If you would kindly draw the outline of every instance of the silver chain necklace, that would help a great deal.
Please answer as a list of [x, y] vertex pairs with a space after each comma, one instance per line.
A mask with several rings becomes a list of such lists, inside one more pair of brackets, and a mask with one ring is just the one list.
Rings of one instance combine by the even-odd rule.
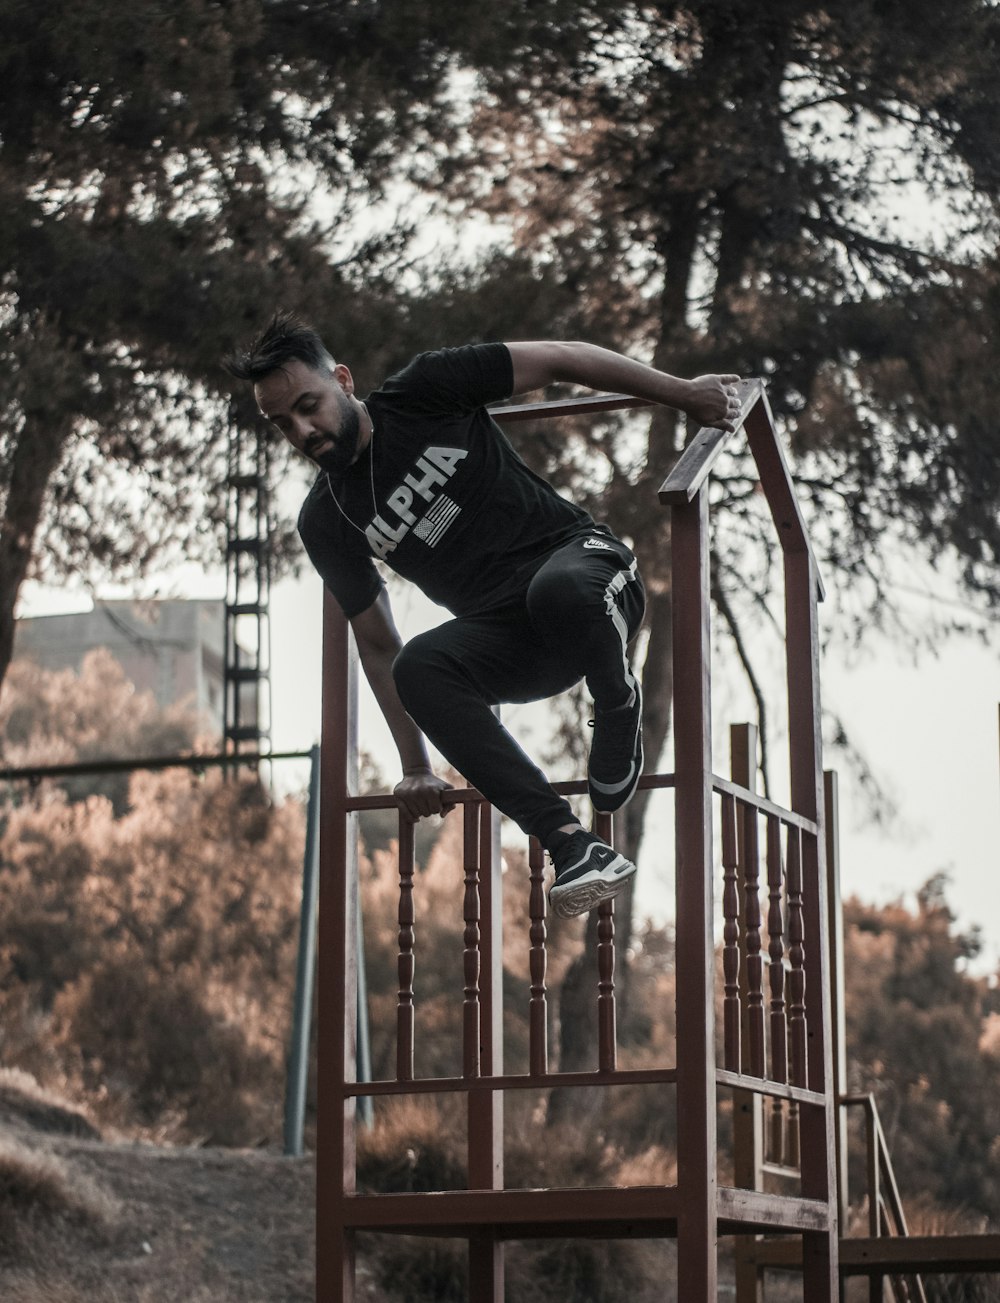
[[[376, 516], [378, 512], [374, 486], [374, 439], [375, 427], [366, 405], [363, 401], [361, 405], [369, 422], [371, 431], [368, 448], [370, 461], [370, 484], [373, 510]], [[350, 518], [334, 492], [329, 472], [325, 472], [326, 483], [331, 497], [339, 513], [349, 525], [367, 539], [366, 531]]]

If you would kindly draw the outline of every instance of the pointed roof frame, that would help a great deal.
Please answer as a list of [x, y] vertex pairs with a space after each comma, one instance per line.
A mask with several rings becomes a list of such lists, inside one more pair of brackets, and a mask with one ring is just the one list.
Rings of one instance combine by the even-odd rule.
[[[763, 380], [758, 377], [739, 381], [740, 414], [732, 434], [744, 430], [782, 550], [787, 553], [807, 553], [811, 558], [817, 582], [817, 599], [823, 601], [825, 590], [782, 446], [777, 435]], [[658, 491], [659, 502], [666, 506], [686, 505], [693, 500], [708, 478], [731, 433], [710, 427], [701, 427], [697, 432]]]
[[[817, 581], [817, 600], [824, 600], [825, 588], [798, 501], [789, 467], [776, 432], [763, 378], [750, 378], [739, 381], [740, 414], [732, 433], [705, 426], [699, 429], [658, 491], [659, 502], [664, 506], [685, 505], [691, 502], [703, 486], [729, 438], [743, 428], [783, 552], [809, 554]], [[504, 423], [641, 408], [655, 405], [649, 401], [623, 394], [605, 394], [521, 405], [498, 405], [489, 409], [494, 419]]]

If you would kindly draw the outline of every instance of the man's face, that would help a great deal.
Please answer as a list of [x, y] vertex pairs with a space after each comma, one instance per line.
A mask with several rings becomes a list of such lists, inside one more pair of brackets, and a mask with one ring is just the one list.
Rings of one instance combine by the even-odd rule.
[[354, 388], [347, 367], [339, 366], [332, 372], [314, 369], [296, 358], [256, 383], [255, 394], [261, 411], [281, 432], [293, 447], [331, 475], [340, 476], [357, 457], [362, 448], [358, 406], [350, 396]]

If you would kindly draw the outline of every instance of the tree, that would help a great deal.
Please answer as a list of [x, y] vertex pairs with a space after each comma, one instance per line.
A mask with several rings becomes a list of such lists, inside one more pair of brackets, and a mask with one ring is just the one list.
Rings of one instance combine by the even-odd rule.
[[[562, 289], [553, 299], [546, 334], [569, 327], [681, 373], [728, 369], [768, 378], [770, 399], [788, 437], [824, 573], [859, 633], [895, 621], [890, 539], [932, 560], [956, 563], [965, 595], [995, 610], [1000, 601], [999, 443], [988, 388], [996, 367], [1000, 303], [995, 234], [1000, 201], [1000, 174], [994, 146], [1000, 124], [1000, 11], [985, 0], [962, 0], [945, 15], [934, 5], [697, 0], [690, 6], [523, 1], [492, 9], [470, 44], [457, 39], [455, 58], [476, 71], [472, 98], [451, 104], [466, 121], [465, 146], [426, 175], [448, 198], [504, 222], [517, 255]], [[644, 713], [648, 761], [658, 758], [669, 732], [671, 684], [667, 521], [654, 496], [685, 435], [671, 412], [657, 410], [637, 447], [635, 424], [601, 423], [558, 449], [542, 441], [533, 456], [595, 507], [635, 543], [649, 589]], [[736, 442], [714, 485], [715, 505], [724, 516], [713, 545], [713, 580], [719, 615], [764, 704], [745, 641], [748, 627], [775, 618], [769, 609], [771, 556], [748, 459]], [[625, 814], [625, 844], [636, 851], [646, 809], [641, 793]], [[618, 920], [623, 953], [632, 931], [627, 900]], [[545, 308], [529, 301], [532, 330]], [[519, 333], [514, 302], [505, 324]]]
[[418, 25], [407, 5], [331, 6], [286, 0], [185, 0], [180, 4], [29, 3], [0, 0], [0, 235], [6, 255], [0, 290], [0, 682], [10, 659], [16, 596], [31, 565], [48, 576], [137, 574], [180, 553], [201, 559], [219, 556], [229, 388], [218, 359], [259, 325], [268, 308], [286, 302], [365, 345], [376, 367], [394, 310], [385, 274], [399, 262], [406, 235], [386, 221], [384, 235], [356, 236], [359, 208], [378, 199], [404, 141], [419, 141], [444, 62], [426, 53], [428, 34], [453, 20], [452, 4], [441, 4]]
[[[138, 693], [109, 649], [99, 648], [85, 654], [79, 674], [70, 669], [55, 671], [43, 669], [28, 660], [14, 660], [0, 694], [0, 732], [5, 740], [5, 760], [11, 767], [81, 764], [91, 761], [181, 754], [194, 749], [199, 722], [189, 704], [182, 701], [160, 710], [151, 691]], [[86, 775], [68, 777], [59, 785], [73, 801], [94, 794], [108, 797], [117, 815], [127, 808], [129, 781], [128, 774]]]
[[[152, 774], [137, 771], [103, 795], [103, 780], [75, 778], [62, 789], [50, 781], [9, 794], [0, 805], [0, 902], [6, 923], [0, 983], [5, 1060], [85, 1104], [99, 1120], [146, 1135], [247, 1145], [278, 1134], [290, 1021], [304, 836], [303, 807], [296, 797], [273, 803], [255, 777], [236, 781], [175, 769]], [[90, 654], [80, 675], [17, 663], [4, 686], [0, 720], [23, 758], [74, 760], [106, 754], [119, 747], [147, 753], [151, 739], [166, 739], [172, 750], [191, 738], [191, 723], [176, 708], [157, 710], [151, 694], [136, 694], [111, 657], [104, 651]]]
[[[980, 951], [978, 934], [957, 932], [945, 895], [946, 879], [938, 874], [920, 890], [915, 911], [898, 904], [879, 909], [851, 900], [845, 905], [845, 957], [850, 1089], [875, 1093], [902, 1195], [911, 1200], [924, 1195], [940, 1207], [960, 1208], [984, 1218], [995, 1219], [1000, 1193], [996, 1164], [1000, 1062], [995, 1033], [995, 997], [984, 980], [970, 977], [964, 965]], [[864, 1156], [856, 1154], [856, 1167], [861, 1170]]]

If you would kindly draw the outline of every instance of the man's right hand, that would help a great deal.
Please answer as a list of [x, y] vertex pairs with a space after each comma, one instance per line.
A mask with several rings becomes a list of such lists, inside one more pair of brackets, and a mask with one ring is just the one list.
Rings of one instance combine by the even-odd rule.
[[705, 426], [733, 432], [740, 409], [736, 388], [740, 377], [734, 374], [705, 374], [688, 381], [688, 393], [681, 407], [700, 427]]
[[447, 814], [454, 804], [448, 801], [446, 793], [453, 789], [451, 784], [437, 776], [429, 769], [407, 773], [394, 789], [394, 795], [405, 817], [414, 822], [423, 817], [438, 814]]

